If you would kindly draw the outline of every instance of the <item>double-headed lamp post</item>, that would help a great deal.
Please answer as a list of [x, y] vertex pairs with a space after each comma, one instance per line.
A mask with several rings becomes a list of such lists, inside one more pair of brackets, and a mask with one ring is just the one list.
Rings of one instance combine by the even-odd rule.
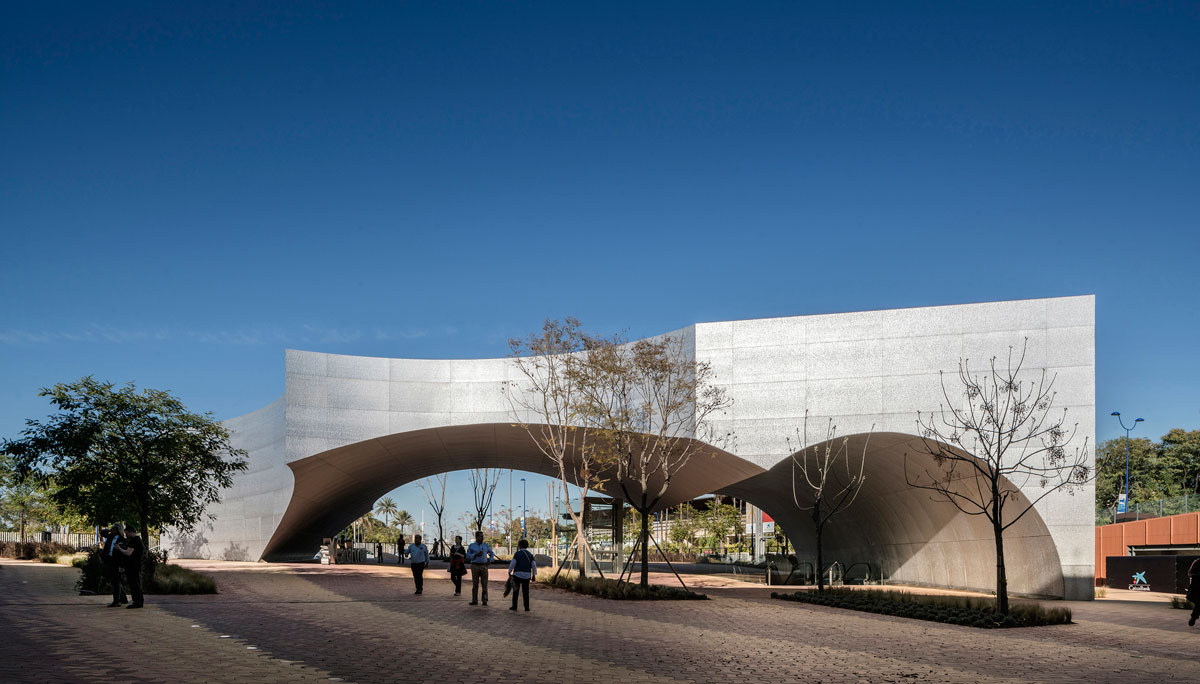
[[523, 540], [526, 536], [526, 478], [523, 477], [519, 479], [522, 483], [522, 506], [521, 529], [521, 537]]
[[1118, 418], [1119, 423], [1126, 433], [1126, 464], [1124, 484], [1124, 509], [1119, 512], [1128, 512], [1129, 480], [1130, 440], [1129, 436], [1131, 431], [1136, 427], [1137, 423], [1143, 422], [1143, 418], [1136, 418], [1128, 428], [1124, 424], [1120, 412], [1112, 412], [1111, 415]]

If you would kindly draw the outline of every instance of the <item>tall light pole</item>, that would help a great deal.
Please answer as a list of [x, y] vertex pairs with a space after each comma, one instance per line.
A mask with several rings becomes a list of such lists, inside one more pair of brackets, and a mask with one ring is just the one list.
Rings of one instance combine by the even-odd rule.
[[526, 539], [526, 478], [523, 477], [519, 479], [522, 483], [522, 505], [521, 528], [521, 538]]
[[1119, 502], [1118, 509], [1118, 513], [1123, 513], [1127, 512], [1129, 488], [1130, 433], [1136, 426], [1138, 422], [1143, 422], [1143, 418], [1136, 418], [1128, 428], [1124, 424], [1120, 412], [1112, 412], [1111, 415], [1117, 417], [1120, 425], [1126, 431], [1126, 464], [1124, 484], [1124, 491]]

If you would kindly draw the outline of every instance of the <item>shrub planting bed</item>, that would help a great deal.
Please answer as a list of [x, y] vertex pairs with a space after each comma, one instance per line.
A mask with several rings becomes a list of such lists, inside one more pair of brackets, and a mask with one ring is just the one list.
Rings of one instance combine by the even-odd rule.
[[1171, 607], [1175, 609], [1180, 609], [1191, 610], [1194, 608], [1194, 604], [1190, 601], [1183, 597], [1176, 596], [1171, 598]]
[[707, 600], [707, 595], [685, 590], [681, 588], [652, 585], [644, 588], [637, 584], [619, 583], [615, 579], [581, 578], [562, 572], [557, 578], [546, 582], [548, 586], [607, 599], [620, 600]]
[[[143, 586], [146, 594], [213, 594], [218, 593], [215, 582], [211, 577], [181, 566], [167, 564], [162, 553], [146, 553], [142, 570]], [[104, 574], [102, 560], [98, 551], [92, 549], [87, 556], [75, 559], [72, 564], [81, 569], [81, 576], [75, 587], [82, 593], [99, 594], [111, 593], [112, 589]]]
[[27, 560], [40, 559], [45, 556], [75, 553], [75, 547], [55, 542], [22, 542], [0, 541], [0, 557], [6, 557]]
[[1009, 615], [997, 614], [993, 599], [915, 594], [901, 591], [831, 589], [824, 592], [804, 591], [784, 594], [772, 592], [772, 598], [881, 614], [981, 628], [1004, 628], [1067, 624], [1071, 623], [1071, 611], [1066, 608], [1047, 608], [1036, 602], [1011, 603]]

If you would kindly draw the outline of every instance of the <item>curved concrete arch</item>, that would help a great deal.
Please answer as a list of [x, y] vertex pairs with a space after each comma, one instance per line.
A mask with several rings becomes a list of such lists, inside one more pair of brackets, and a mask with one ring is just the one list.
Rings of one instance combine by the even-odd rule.
[[[341, 529], [370, 509], [378, 498], [395, 487], [443, 472], [483, 467], [511, 469], [558, 477], [555, 464], [540, 452], [524, 428], [513, 424], [489, 423], [423, 429], [374, 438], [326, 451], [288, 464], [294, 473], [293, 494], [281, 522], [263, 552], [263, 559], [273, 561], [311, 559], [319, 539]], [[669, 507], [764, 472], [761, 467], [708, 444], [698, 443], [700, 449], [672, 479], [671, 487], [657, 508]], [[601, 490], [607, 495], [620, 496], [622, 492], [611, 468], [599, 475], [608, 484]], [[574, 462], [574, 453], [567, 452], [568, 465]]]
[[[988, 591], [995, 588], [995, 547], [992, 526], [983, 516], [967, 515], [948, 502], [935, 500], [931, 492], [907, 486], [904, 471], [905, 453], [916, 467], [933, 467], [932, 457], [920, 455], [921, 438], [903, 433], [873, 433], [846, 436], [849, 453], [859, 455], [866, 445], [863, 488], [852, 505], [830, 520], [823, 535], [826, 563], [838, 559], [844, 566], [865, 561], [880, 569], [889, 579], [910, 584]], [[1005, 533], [1006, 571], [1012, 593], [1060, 598], [1065, 592], [1064, 577], [1054, 538], [1037, 510], [1031, 510]], [[790, 456], [763, 473], [722, 488], [719, 492], [745, 499], [760, 507], [781, 524], [800, 554], [808, 550], [815, 556], [815, 536], [809, 514], [792, 504], [792, 466]], [[1030, 501], [1014, 486], [1015, 494], [1007, 510], [1022, 511]], [[801, 502], [811, 504], [811, 492]]]
[[[681, 338], [686, 355], [712, 368], [712, 382], [727, 392], [733, 407], [710, 421], [714, 430], [736, 436], [729, 455], [762, 469], [772, 469], [788, 456], [785, 438], [808, 416], [816, 421], [836, 420], [846, 435], [877, 430], [872, 449], [887, 435], [910, 431], [917, 411], [935, 411], [945, 400], [938, 381], [942, 372], [955, 372], [960, 358], [982, 359], [1029, 340], [1026, 365], [1055, 374], [1056, 406], [1069, 407], [1080, 437], [1095, 443], [1094, 297], [1083, 296], [1045, 299], [694, 324], [668, 334]], [[440, 471], [473, 463], [435, 445], [412, 448], [429, 456], [429, 467], [407, 470], [385, 458], [431, 434], [449, 440], [495, 440], [484, 451], [504, 463], [538, 472], [541, 460], [527, 457], [500, 434], [483, 439], [472, 426], [508, 424], [534, 416], [515, 416], [499, 388], [522, 384], [524, 378], [509, 359], [394, 359], [287, 350], [284, 357], [284, 397], [260, 411], [227, 421], [234, 444], [250, 452], [249, 467], [209, 510], [212, 520], [195, 534], [165, 539], [176, 555], [249, 560], [300, 553], [289, 541], [305, 527], [297, 516], [306, 501], [325, 500], [309, 482], [322, 482], [362, 512], [371, 493], [433, 471], [434, 454], [441, 453]], [[947, 519], [945, 512], [916, 500], [882, 455], [875, 464], [870, 487], [844, 524], [857, 524], [862, 546], [888, 546], [889, 575], [908, 580], [951, 586], [973, 586], [979, 569], [955, 559], [962, 552], [978, 557], [991, 553], [974, 521]], [[1014, 550], [1013, 573], [1028, 572], [1020, 592], [1055, 594], [1061, 576], [1063, 597], [1092, 598], [1094, 525], [1090, 486], [1080, 496], [1056, 492], [1035, 505], [1042, 527], [1022, 525], [1009, 540], [1050, 538], [1054, 553]], [[362, 473], [375, 473], [356, 496], [347, 474], [354, 459], [363, 459]], [[702, 478], [711, 492], [736, 484]], [[1018, 483], [1028, 496], [1038, 496], [1036, 483]], [[1039, 543], [1012, 541], [1013, 546], [1039, 547]], [[798, 536], [805, 526], [784, 523]], [[345, 513], [330, 514], [329, 523], [344, 519]], [[762, 508], [787, 516], [765, 501]]]

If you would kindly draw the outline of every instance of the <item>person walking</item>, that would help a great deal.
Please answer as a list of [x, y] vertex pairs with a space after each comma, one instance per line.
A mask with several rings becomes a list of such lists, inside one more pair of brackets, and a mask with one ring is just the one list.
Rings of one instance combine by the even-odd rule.
[[399, 534], [398, 539], [397, 546], [398, 564], [403, 566], [405, 554], [405, 538], [403, 534]]
[[428, 562], [429, 557], [426, 545], [422, 543], [422, 536], [418, 534], [414, 536], [414, 542], [409, 545], [407, 552], [409, 559], [414, 581], [416, 591], [415, 595], [421, 595], [423, 590], [423, 572]]
[[126, 530], [124, 542], [118, 549], [123, 556], [127, 580], [130, 586], [132, 601], [128, 607], [130, 609], [142, 608], [144, 604], [141, 573], [145, 554], [145, 545], [136, 528], [131, 524]]
[[454, 596], [461, 595], [462, 578], [466, 573], [466, 549], [462, 544], [462, 536], [456, 535], [454, 539], [454, 545], [449, 548], [450, 562], [449, 572], [455, 588]]
[[1190, 581], [1186, 599], [1192, 603], [1193, 607], [1188, 624], [1190, 626], [1195, 626], [1198, 618], [1200, 618], [1200, 559], [1196, 559], [1191, 565], [1189, 569], [1189, 575]]
[[529, 602], [530, 582], [535, 578], [537, 569], [536, 561], [533, 555], [528, 549], [528, 541], [522, 537], [518, 544], [519, 548], [509, 563], [509, 577], [513, 587], [511, 611], [517, 610], [517, 598], [523, 591], [524, 609], [527, 613], [530, 609]]
[[493, 550], [483, 539], [483, 531], [475, 531], [475, 541], [467, 548], [466, 559], [470, 565], [472, 577], [472, 599], [469, 605], [477, 605], [479, 601], [480, 586], [482, 583], [482, 604], [486, 607], [488, 600], [488, 565], [495, 557]]

